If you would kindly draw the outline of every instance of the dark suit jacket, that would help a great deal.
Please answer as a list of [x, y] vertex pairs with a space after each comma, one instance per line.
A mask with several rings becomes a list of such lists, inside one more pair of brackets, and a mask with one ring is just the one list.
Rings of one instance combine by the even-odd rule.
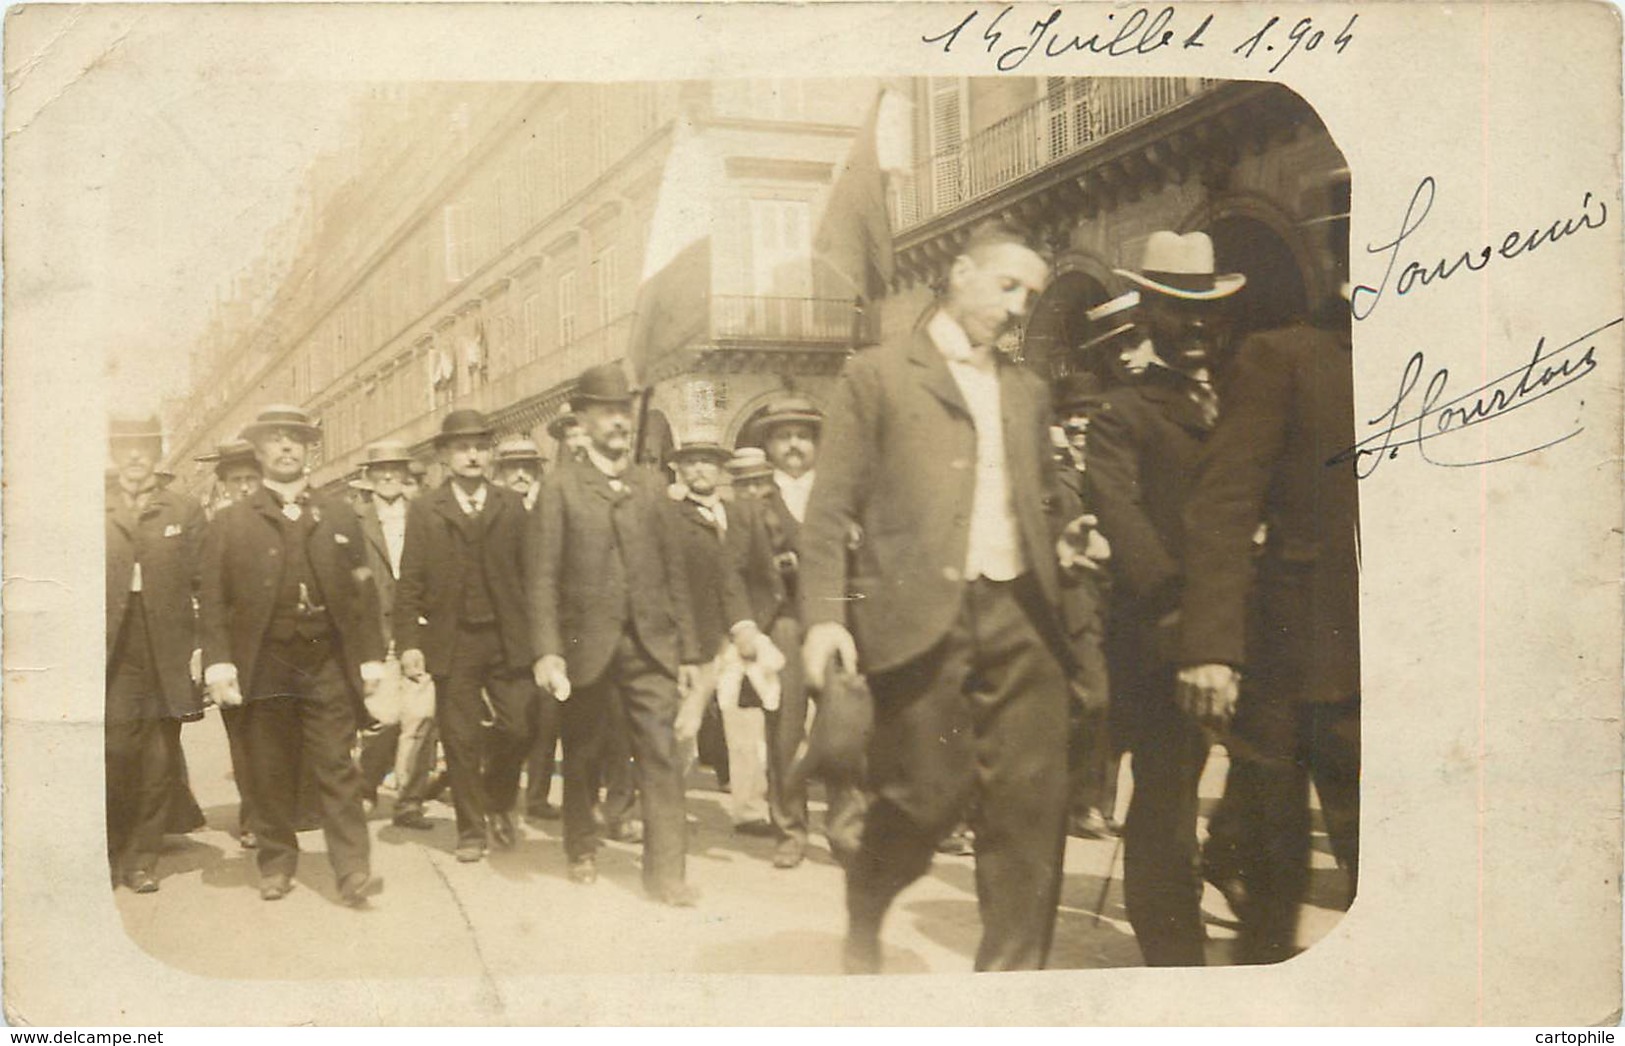
[[125, 504], [120, 490], [109, 486], [106, 507], [106, 664], [111, 671], [115, 647], [129, 605], [130, 587], [134, 564], [139, 560], [142, 570], [142, 601], [164, 703], [170, 717], [192, 717], [203, 709], [189, 677], [189, 662], [199, 642], [193, 604], [204, 518], [200, 506], [168, 491], [155, 490], [138, 518]]
[[[864, 672], [875, 673], [898, 667], [929, 651], [951, 628], [961, 608], [974, 482], [976, 437], [971, 416], [944, 358], [923, 329], [906, 338], [859, 354], [848, 362], [834, 392], [824, 429], [816, 482], [800, 537], [803, 618], [808, 627], [823, 622], [851, 623]], [[1060, 591], [1054, 541], [1062, 524], [1049, 445], [1048, 386], [1030, 371], [1001, 361], [999, 373], [1007, 473], [1025, 558], [1052, 619], [1045, 623], [1058, 636]], [[847, 544], [854, 527], [862, 534], [849, 574]]]
[[[1062, 577], [1061, 584], [1063, 617], [1068, 637], [1074, 638], [1085, 635], [1099, 637], [1104, 627], [1107, 587], [1103, 573], [1075, 570]], [[1062, 517], [1070, 520], [1091, 511], [1083, 473], [1068, 462], [1056, 463], [1058, 489], [1061, 493]]]
[[[1339, 701], [1359, 693], [1357, 482], [1352, 462], [1329, 467], [1326, 462], [1355, 441], [1349, 335], [1302, 325], [1252, 336], [1242, 348], [1227, 394], [1225, 414], [1202, 456], [1185, 514], [1188, 560], [1181, 647], [1185, 663], [1220, 662], [1249, 667], [1249, 675], [1288, 689], [1293, 698], [1310, 701]], [[1263, 555], [1254, 556], [1253, 537], [1260, 522], [1268, 525]]]
[[528, 517], [520, 495], [489, 482], [479, 525], [462, 512], [449, 477], [441, 486], [415, 500], [409, 507], [401, 569], [395, 592], [393, 614], [394, 638], [397, 652], [421, 649], [430, 675], [448, 673], [464, 595], [464, 579], [458, 545], [465, 539], [458, 531], [478, 525], [485, 526], [483, 566], [507, 669], [513, 671], [528, 670], [533, 661], [525, 582]]
[[[204, 533], [200, 597], [204, 664], [235, 663], [245, 696], [253, 683], [258, 657], [271, 620], [284, 569], [280, 528], [283, 519], [276, 495], [264, 488], [219, 512]], [[367, 565], [360, 527], [352, 508], [343, 497], [316, 497], [307, 506], [314, 524], [306, 540], [310, 562], [337, 635], [339, 651], [356, 698], [361, 695], [360, 663], [383, 660], [386, 646], [379, 625], [378, 595]]]
[[397, 579], [392, 569], [388, 546], [373, 502], [366, 502], [356, 512], [365, 542], [367, 561], [379, 597], [381, 626], [386, 642], [393, 637], [393, 610]]
[[743, 585], [750, 618], [764, 631], [769, 630], [776, 619], [786, 615], [793, 617], [799, 613], [799, 604], [792, 600], [784, 575], [775, 559], [780, 552], [794, 549], [793, 540], [798, 524], [776, 496], [763, 501], [738, 498], [728, 504], [729, 522], [727, 543]]
[[608, 478], [591, 463], [564, 462], [544, 479], [536, 508], [531, 515], [530, 568], [527, 572], [534, 656], [563, 656], [572, 683], [578, 687], [593, 684], [606, 670], [626, 621], [617, 595], [605, 583], [618, 540], [627, 578], [632, 629], [647, 653], [674, 677], [680, 664], [699, 663], [707, 658], [694, 626], [688, 588], [665, 506], [669, 502], [659, 477], [644, 469], [630, 468], [622, 478], [623, 492], [614, 491]]
[[729, 635], [731, 626], [740, 621], [755, 620], [739, 569], [740, 561], [750, 553], [751, 535], [749, 529], [752, 522], [748, 510], [732, 503], [725, 506], [729, 527], [723, 536], [700, 513], [697, 505], [688, 499], [676, 503], [668, 499], [664, 506], [680, 568], [688, 588], [692, 617], [702, 653], [708, 658], [715, 655]]

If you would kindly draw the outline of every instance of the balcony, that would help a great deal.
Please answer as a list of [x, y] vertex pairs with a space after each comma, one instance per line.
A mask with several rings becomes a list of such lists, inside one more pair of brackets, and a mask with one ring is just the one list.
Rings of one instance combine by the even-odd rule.
[[872, 343], [878, 339], [879, 311], [874, 305], [862, 310], [853, 299], [713, 295], [711, 301], [711, 337], [719, 348], [778, 343], [794, 347], [819, 346], [846, 349]]
[[1069, 98], [1047, 97], [1003, 119], [961, 143], [957, 149], [936, 155], [909, 172], [893, 176], [889, 193], [893, 230], [898, 235], [984, 197], [1076, 154], [1097, 143], [1177, 107], [1219, 85], [1222, 81], [1192, 78], [1107, 78], [1073, 81]]

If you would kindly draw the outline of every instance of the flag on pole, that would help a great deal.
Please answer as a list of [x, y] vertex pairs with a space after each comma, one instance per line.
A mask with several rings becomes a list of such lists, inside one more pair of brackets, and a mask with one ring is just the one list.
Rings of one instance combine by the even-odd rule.
[[701, 133], [686, 121], [678, 124], [662, 176], [648, 233], [627, 355], [636, 381], [644, 385], [652, 365], [664, 356], [708, 331], [711, 284], [711, 236], [715, 194], [721, 179], [721, 165]]
[[911, 135], [907, 100], [894, 90], [880, 90], [845, 160], [838, 168], [824, 213], [813, 242], [816, 261], [832, 275], [842, 294], [869, 302], [884, 295], [896, 268], [886, 196], [885, 175], [889, 171], [906, 169]]

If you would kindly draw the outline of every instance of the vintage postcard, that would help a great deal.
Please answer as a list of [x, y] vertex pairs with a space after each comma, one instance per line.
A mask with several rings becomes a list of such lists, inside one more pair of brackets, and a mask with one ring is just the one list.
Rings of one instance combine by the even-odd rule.
[[6, 1020], [28, 1025], [1067, 1024], [1602, 1024], [1620, 1019], [1622, 422], [1625, 333], [1619, 11], [1601, 3], [22, 4], [5, 17], [3, 955]]

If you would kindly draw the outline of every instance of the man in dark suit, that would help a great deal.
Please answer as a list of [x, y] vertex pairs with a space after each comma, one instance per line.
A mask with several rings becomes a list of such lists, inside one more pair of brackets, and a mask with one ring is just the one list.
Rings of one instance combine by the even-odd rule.
[[[513, 814], [523, 762], [534, 737], [536, 692], [530, 680], [531, 646], [524, 578], [526, 515], [521, 496], [484, 478], [492, 453], [493, 433], [485, 417], [475, 410], [450, 411], [435, 442], [449, 479], [410, 505], [394, 615], [394, 635], [404, 675], [415, 680], [432, 675], [436, 690], [436, 713], [457, 820], [456, 859], [467, 864], [483, 859], [489, 841], [506, 850], [518, 844]], [[488, 696], [492, 723], [488, 732], [481, 727], [487, 710]]]
[[571, 880], [584, 885], [596, 881], [597, 829], [592, 814], [601, 744], [618, 692], [632, 750], [643, 815], [643, 882], [653, 899], [677, 906], [695, 905], [698, 895], [685, 881], [686, 828], [681, 763], [674, 731], [680, 677], [686, 689], [704, 654], [694, 628], [687, 589], [662, 504], [667, 496], [656, 474], [631, 465], [631, 390], [619, 365], [602, 365], [581, 375], [571, 405], [589, 439], [584, 462], [568, 461], [546, 477], [532, 523], [531, 568], [528, 572], [536, 684], [561, 702], [564, 753], [564, 833]]
[[676, 724], [677, 740], [685, 746], [699, 737], [702, 722], [714, 698], [719, 706], [726, 749], [732, 821], [735, 831], [750, 835], [774, 834], [768, 817], [765, 725], [761, 706], [740, 708], [738, 679], [719, 692], [720, 662], [730, 641], [738, 658], [735, 667], [756, 659], [761, 632], [746, 594], [741, 569], [754, 552], [761, 561], [772, 558], [764, 542], [753, 542], [755, 517], [750, 503], [723, 501], [717, 489], [723, 466], [732, 453], [713, 441], [692, 440], [670, 454], [684, 497], [667, 503], [674, 542], [704, 659], [684, 699]]
[[1139, 286], [1142, 303], [1135, 321], [1150, 337], [1157, 359], [1137, 381], [1110, 389], [1093, 417], [1088, 440], [1086, 480], [1100, 528], [1113, 550], [1113, 604], [1106, 642], [1113, 686], [1112, 733], [1133, 755], [1133, 792], [1124, 828], [1124, 892], [1130, 920], [1147, 965], [1204, 965], [1205, 936], [1200, 907], [1202, 884], [1197, 868], [1198, 784], [1212, 740], [1174, 701], [1175, 646], [1185, 557], [1183, 518], [1196, 459], [1217, 418], [1223, 301], [1243, 286], [1244, 276], [1214, 274], [1211, 240], [1203, 233], [1157, 232], [1147, 240], [1142, 271], [1117, 270]]
[[[391, 642], [384, 686], [393, 688], [394, 721], [378, 724], [363, 732], [360, 757], [365, 797], [375, 803], [379, 786], [392, 768], [396, 773], [396, 798], [391, 817], [394, 826], [427, 831], [433, 827], [423, 812], [434, 767], [437, 738], [433, 717], [407, 708], [418, 703], [404, 701], [406, 686], [433, 686], [432, 680], [405, 681], [396, 650]], [[364, 476], [373, 494], [357, 511], [365, 543], [368, 564], [378, 591], [381, 625], [387, 641], [393, 636], [396, 587], [404, 555], [407, 513], [410, 500], [405, 485], [413, 459], [406, 445], [397, 441], [384, 441], [366, 447]]]
[[153, 473], [162, 449], [162, 432], [157, 418], [110, 421], [110, 451], [115, 472], [106, 492], [106, 666], [105, 745], [107, 844], [112, 882], [144, 894], [159, 890], [156, 866], [174, 794], [181, 790], [180, 735], [182, 721], [200, 719], [203, 707], [193, 687], [198, 678], [197, 632], [192, 600], [198, 571], [198, 550], [204, 520], [200, 505], [158, 487]]
[[376, 589], [367, 568], [359, 524], [343, 497], [311, 497], [305, 472], [310, 445], [320, 438], [320, 429], [297, 407], [270, 407], [243, 434], [256, 448], [265, 478], [260, 491], [220, 512], [206, 532], [200, 598], [206, 683], [221, 708], [245, 704], [244, 725], [255, 811], [261, 898], [276, 901], [290, 891], [298, 855], [295, 821], [301, 766], [312, 768], [318, 780], [323, 831], [343, 902], [358, 906], [383, 885], [370, 874], [369, 841], [361, 799], [361, 780], [351, 754], [360, 702], [382, 679], [385, 648], [379, 624]]
[[800, 576], [807, 631], [803, 652], [809, 683], [820, 690], [831, 658], [866, 675], [873, 695], [874, 734], [867, 763], [874, 795], [857, 852], [847, 864], [847, 970], [879, 970], [881, 921], [895, 896], [929, 867], [937, 841], [971, 808], [983, 935], [975, 960], [977, 970], [1040, 969], [1047, 959], [1057, 906], [1064, 838], [1067, 690], [1056, 545], [1061, 523], [1049, 437], [1050, 411], [1046, 383], [1000, 356], [993, 345], [1021, 319], [1048, 279], [1047, 265], [1012, 228], [991, 222], [974, 230], [948, 273], [945, 297], [920, 330], [849, 360], [830, 405], [820, 466], [802, 535]]
[[[560, 816], [559, 808], [550, 801], [550, 792], [556, 769], [556, 754], [559, 738], [558, 704], [548, 698], [536, 700], [537, 724], [536, 735], [526, 759], [525, 817], [539, 820], [557, 820]], [[535, 442], [527, 438], [517, 437], [503, 440], [497, 447], [495, 455], [495, 481], [520, 496], [527, 513], [533, 513], [539, 496], [545, 461]]]
[[[1189, 563], [1183, 603], [1180, 696], [1190, 713], [1222, 730], [1235, 712], [1225, 804], [1238, 822], [1239, 874], [1245, 891], [1237, 958], [1250, 964], [1282, 961], [1296, 954], [1297, 913], [1307, 885], [1310, 832], [1308, 781], [1314, 781], [1333, 852], [1354, 883], [1357, 874], [1360, 701], [1358, 603], [1358, 496], [1354, 462], [1335, 459], [1354, 439], [1349, 313], [1343, 304], [1332, 327], [1300, 326], [1254, 335], [1243, 344], [1227, 391], [1225, 416], [1203, 453], [1185, 515]], [[1262, 552], [1254, 547], [1259, 525], [1266, 527]]]

